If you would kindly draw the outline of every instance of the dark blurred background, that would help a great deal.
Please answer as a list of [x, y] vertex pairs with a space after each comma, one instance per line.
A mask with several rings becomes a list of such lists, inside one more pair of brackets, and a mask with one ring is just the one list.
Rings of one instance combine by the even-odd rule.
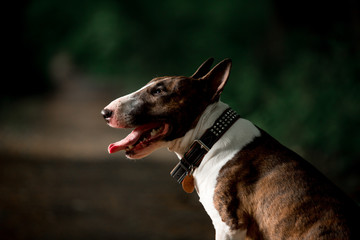
[[0, 239], [213, 239], [214, 230], [196, 195], [186, 195], [168, 174], [177, 161], [174, 155], [165, 150], [159, 151], [144, 160], [130, 162], [120, 153], [111, 156], [106, 153], [107, 144], [120, 139], [126, 133], [106, 126], [100, 115], [100, 110], [114, 98], [135, 90], [156, 76], [169, 75], [191, 75], [201, 63], [209, 57], [215, 57], [216, 62], [228, 57], [233, 59], [232, 73], [222, 98], [242, 115], [267, 131], [281, 142], [307, 159], [356, 201], [360, 202], [360, 127], [360, 13], [359, 2], [355, 0], [331, 1], [240, 0], [222, 1], [208, 0], [140, 1], [90, 0], [86, 1], [66, 0], [31, 0], [4, 4], [2, 8], [2, 81], [0, 102]]

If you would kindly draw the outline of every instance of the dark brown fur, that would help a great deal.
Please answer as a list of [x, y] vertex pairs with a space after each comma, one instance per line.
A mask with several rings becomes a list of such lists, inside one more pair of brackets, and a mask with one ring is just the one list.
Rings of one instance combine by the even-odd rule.
[[[199, 118], [209, 103], [212, 96], [210, 92], [205, 90], [210, 88], [206, 85], [208, 81], [203, 81], [189, 77], [177, 76], [172, 77], [163, 77], [153, 79], [150, 83], [155, 82], [152, 86], [136, 93], [135, 97], [146, 104], [138, 104], [132, 108], [130, 113], [127, 114], [133, 118], [131, 125], [137, 126], [152, 122], [166, 122], [170, 124], [170, 126], [178, 126], [175, 128], [171, 128], [171, 134], [164, 139], [168, 141], [184, 136], [187, 131], [195, 126]], [[157, 90], [161, 90], [161, 93], [154, 94]], [[202, 95], [198, 93], [202, 91]]]
[[[169, 134], [163, 140], [168, 141], [184, 136], [188, 130], [194, 128], [203, 111], [205, 110], [207, 106], [219, 100], [222, 90], [226, 83], [227, 77], [224, 81], [221, 77], [226, 69], [230, 72], [231, 59], [225, 59], [217, 65], [210, 71], [210, 67], [214, 59], [210, 58], [203, 63], [191, 77], [180, 76], [162, 77], [152, 79], [149, 83], [153, 83], [151, 86], [135, 93], [133, 97], [137, 99], [136, 103], [127, 111], [121, 109], [117, 112], [122, 115], [117, 118], [126, 123], [125, 127], [134, 127], [146, 124], [152, 122], [165, 122], [169, 124], [171, 129]], [[127, 119], [122, 119], [125, 115]]]
[[215, 207], [219, 212], [222, 220], [228, 224], [232, 230], [241, 229], [247, 229], [247, 239], [359, 239], [359, 208], [312, 166], [295, 153], [283, 146], [262, 130], [260, 136], [242, 150], [220, 170], [214, 196]]

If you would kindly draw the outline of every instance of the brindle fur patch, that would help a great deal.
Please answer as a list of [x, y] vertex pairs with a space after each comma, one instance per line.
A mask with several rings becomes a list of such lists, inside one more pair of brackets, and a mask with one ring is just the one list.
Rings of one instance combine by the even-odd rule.
[[279, 143], [263, 131], [261, 135], [243, 149], [220, 170], [214, 196], [214, 204], [224, 222], [233, 230], [247, 229], [248, 239], [359, 239], [357, 235], [351, 237], [350, 232], [358, 234], [359, 222], [359, 208], [350, 200], [335, 186], [313, 167], [299, 156]]

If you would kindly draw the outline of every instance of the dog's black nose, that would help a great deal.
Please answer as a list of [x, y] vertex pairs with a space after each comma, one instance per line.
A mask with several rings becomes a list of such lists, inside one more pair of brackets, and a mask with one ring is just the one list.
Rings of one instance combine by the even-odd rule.
[[113, 112], [111, 110], [107, 109], [103, 109], [101, 112], [102, 116], [103, 114], [104, 119], [109, 118], [112, 116]]

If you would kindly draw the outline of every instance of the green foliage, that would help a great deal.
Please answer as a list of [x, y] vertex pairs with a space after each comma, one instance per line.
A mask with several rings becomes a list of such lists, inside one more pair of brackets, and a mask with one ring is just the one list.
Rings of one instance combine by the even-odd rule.
[[[359, 92], [360, 88], [360, 83], [356, 81], [356, 73], [352, 67], [352, 63], [351, 59], [345, 59], [340, 57], [336, 54], [327, 58], [310, 52], [304, 52], [293, 62], [288, 64], [287, 68], [279, 73], [278, 83], [276, 83], [267, 90], [263, 90], [263, 98], [257, 101], [263, 103], [259, 106], [254, 108], [254, 112], [250, 113], [251, 117], [266, 129], [270, 129], [280, 138], [293, 145], [301, 143], [304, 148], [325, 152], [330, 155], [348, 155], [354, 154], [353, 158], [360, 153], [356, 146], [359, 144], [359, 139], [360, 133], [357, 125], [360, 114], [357, 104], [360, 100]], [[257, 91], [254, 87], [253, 91]]]
[[90, 0], [84, 5], [82, 1], [57, 1], [35, 0], [29, 10], [29, 30], [33, 40], [41, 49], [40, 54], [48, 59], [58, 51], [67, 51], [71, 53], [77, 63], [91, 73], [104, 75], [111, 74], [150, 76], [155, 72], [159, 74], [177, 72], [183, 68], [185, 73], [193, 71], [195, 66], [208, 57], [214, 56], [219, 58], [251, 55], [252, 45], [263, 36], [267, 23], [267, 0], [258, 0], [256, 5], [253, 1], [227, 1], [223, 2], [213, 1], [159, 1], [116, 1], [110, 0], [100, 1]]

